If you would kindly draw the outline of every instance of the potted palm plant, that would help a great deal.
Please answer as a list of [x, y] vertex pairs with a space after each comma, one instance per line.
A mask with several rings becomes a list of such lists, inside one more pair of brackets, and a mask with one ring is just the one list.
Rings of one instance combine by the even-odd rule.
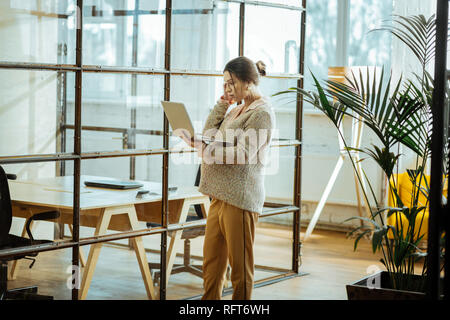
[[[344, 144], [360, 184], [368, 186], [361, 191], [369, 207], [370, 217], [353, 217], [349, 219], [359, 219], [365, 222], [347, 234], [354, 237], [354, 251], [364, 235], [371, 238], [373, 253], [381, 251], [382, 257], [381, 262], [387, 270], [369, 276], [347, 287], [348, 299], [421, 299], [425, 297], [427, 253], [418, 246], [427, 232], [429, 180], [426, 170], [430, 155], [430, 148], [432, 129], [432, 119], [431, 106], [433, 87], [433, 78], [426, 70], [428, 64], [433, 60], [435, 44], [435, 15], [428, 18], [421, 15], [407, 17], [394, 16], [392, 25], [383, 27], [377, 30], [387, 30], [409, 47], [421, 64], [421, 73], [415, 73], [412, 79], [403, 79], [395, 80], [382, 69], [380, 74], [376, 75], [376, 69], [351, 73], [346, 79], [346, 83], [326, 80], [323, 85], [311, 74], [316, 87], [314, 92], [306, 91], [300, 88], [291, 88], [275, 95], [293, 94], [301, 94], [304, 100], [323, 112], [336, 128]], [[371, 130], [379, 140], [379, 144], [364, 149], [356, 149], [349, 147], [340, 128], [345, 117], [355, 118]], [[368, 157], [364, 161], [374, 161], [381, 169], [387, 178], [390, 202], [388, 206], [380, 202], [364, 170], [357, 170], [356, 158], [352, 156], [355, 151]], [[402, 194], [398, 170], [398, 161], [403, 156], [398, 150], [399, 143], [413, 151], [416, 157], [415, 166], [405, 173], [409, 188], [407, 195]], [[448, 166], [448, 159], [444, 159], [444, 165]]]

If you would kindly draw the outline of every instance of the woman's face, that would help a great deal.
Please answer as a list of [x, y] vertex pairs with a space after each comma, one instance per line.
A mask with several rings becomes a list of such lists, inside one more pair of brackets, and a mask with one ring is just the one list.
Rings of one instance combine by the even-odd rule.
[[230, 73], [230, 72], [226, 71], [224, 73], [224, 90], [228, 97], [234, 101], [240, 101], [244, 99], [244, 85], [238, 78]]

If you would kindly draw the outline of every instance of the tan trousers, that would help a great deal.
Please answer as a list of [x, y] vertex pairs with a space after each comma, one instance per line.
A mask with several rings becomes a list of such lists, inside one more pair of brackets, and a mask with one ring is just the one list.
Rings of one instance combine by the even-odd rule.
[[220, 300], [225, 277], [226, 270], [229, 262], [231, 267], [231, 281], [234, 288], [232, 300], [247, 300], [251, 299], [254, 280], [254, 265], [253, 248], [255, 233], [255, 228], [258, 218], [258, 213], [251, 212], [238, 208], [218, 199], [213, 198], [210, 207], [207, 219], [203, 251], [203, 266], [204, 294], [201, 300]]

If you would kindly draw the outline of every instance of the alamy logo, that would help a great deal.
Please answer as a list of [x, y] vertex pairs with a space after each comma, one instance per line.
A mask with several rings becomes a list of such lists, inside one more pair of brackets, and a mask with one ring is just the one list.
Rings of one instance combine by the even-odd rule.
[[368, 277], [366, 281], [366, 286], [370, 289], [381, 288], [381, 274], [379, 273], [380, 269], [378, 266], [374, 265], [369, 265], [371, 266], [367, 267], [366, 272], [367, 274], [371, 274], [373, 276]]
[[70, 275], [67, 279], [66, 284], [68, 289], [72, 290], [73, 289], [79, 289], [80, 287], [80, 266], [71, 265], [66, 269], [66, 273], [69, 273]]

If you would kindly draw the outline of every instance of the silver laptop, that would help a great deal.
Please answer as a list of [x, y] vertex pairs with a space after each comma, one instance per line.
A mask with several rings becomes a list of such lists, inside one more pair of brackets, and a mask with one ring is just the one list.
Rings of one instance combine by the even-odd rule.
[[211, 138], [211, 137], [201, 135], [194, 132], [194, 129], [191, 121], [184, 104], [182, 103], [165, 101], [161, 101], [164, 111], [173, 130], [173, 131], [183, 129], [187, 131], [195, 140], [200, 140], [207, 144], [213, 143], [220, 143], [226, 146], [232, 146], [234, 143], [221, 140]]
[[95, 187], [113, 189], [134, 189], [138, 188], [143, 187], [143, 184], [133, 181], [129, 181], [109, 180], [89, 180], [84, 182], [85, 185], [91, 187]]

